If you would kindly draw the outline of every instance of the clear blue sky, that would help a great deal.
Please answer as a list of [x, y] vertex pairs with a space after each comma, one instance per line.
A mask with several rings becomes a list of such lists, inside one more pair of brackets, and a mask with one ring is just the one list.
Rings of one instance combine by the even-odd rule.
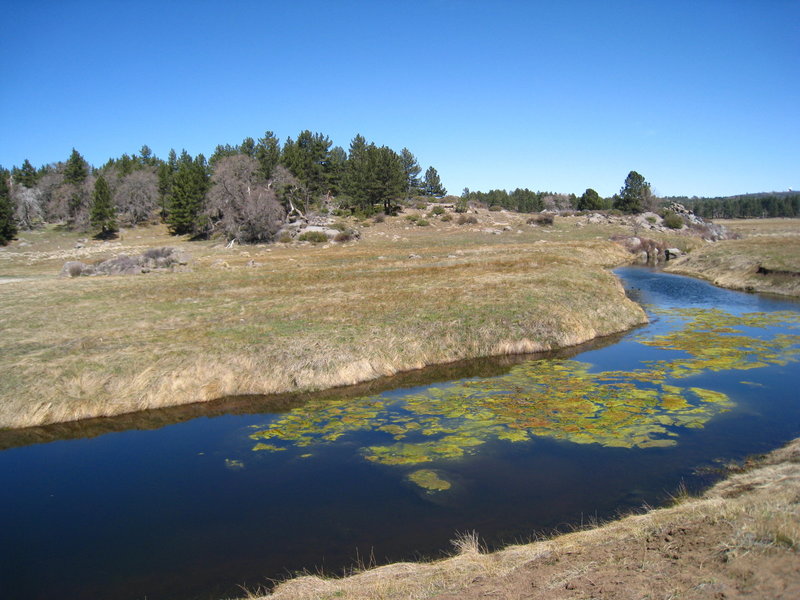
[[28, 158], [35, 166], [66, 159], [74, 146], [94, 166], [147, 145], [164, 158], [171, 147], [210, 155], [215, 146], [274, 131], [282, 140], [305, 129], [322, 132], [346, 149], [355, 133], [398, 150], [408, 146], [424, 168], [435, 165], [448, 191], [526, 188], [581, 194], [588, 186], [607, 196], [618, 191], [630, 169], [642, 173], [660, 195], [717, 195], [800, 188], [800, 0], [593, 1], [383, 1], [339, 2], [204, 1], [122, 2], [4, 0], [0, 32], [0, 163], [8, 169]]

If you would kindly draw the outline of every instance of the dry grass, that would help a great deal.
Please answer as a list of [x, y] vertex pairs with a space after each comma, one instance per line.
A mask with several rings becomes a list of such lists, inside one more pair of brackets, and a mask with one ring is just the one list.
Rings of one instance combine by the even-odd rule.
[[[28, 234], [0, 253], [0, 322], [4, 331], [0, 343], [0, 428], [17, 428], [203, 401], [230, 395], [321, 389], [352, 384], [401, 371], [473, 357], [535, 351], [567, 346], [626, 329], [645, 320], [643, 311], [625, 298], [622, 287], [605, 268], [625, 263], [630, 257], [623, 249], [605, 240], [613, 231], [558, 222], [546, 230], [524, 225], [523, 216], [485, 212], [474, 227], [438, 222], [427, 228], [410, 227], [401, 216], [364, 229], [360, 243], [313, 245], [298, 244], [228, 248], [212, 242], [193, 242], [169, 237], [162, 227], [123, 232], [120, 240], [109, 243], [90, 241], [75, 249], [77, 235], [52, 230]], [[178, 246], [193, 256], [192, 272], [66, 279], [56, 277], [66, 260], [97, 260], [165, 245]], [[500, 236], [484, 230], [508, 227]]]
[[667, 271], [703, 278], [723, 287], [749, 291], [773, 293], [800, 297], [800, 219], [763, 219], [758, 220], [742, 220], [720, 221], [725, 226], [739, 235], [739, 239], [725, 241], [704, 247], [674, 262], [667, 267]]
[[316, 600], [339, 598], [346, 600], [388, 600], [500, 598], [675, 598], [738, 597], [740, 592], [749, 597], [791, 597], [800, 587], [800, 439], [776, 452], [752, 470], [732, 476], [698, 498], [686, 498], [675, 506], [628, 517], [599, 527], [525, 545], [512, 546], [490, 555], [482, 552], [474, 533], [454, 541], [457, 552], [453, 557], [431, 563], [401, 563], [375, 568], [339, 580], [307, 576], [280, 583], [268, 599]]

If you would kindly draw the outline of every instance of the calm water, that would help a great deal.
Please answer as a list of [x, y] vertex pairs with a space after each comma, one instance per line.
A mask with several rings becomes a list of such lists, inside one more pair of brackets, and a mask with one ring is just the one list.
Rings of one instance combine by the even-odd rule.
[[[488, 377], [475, 377], [475, 362], [451, 380], [342, 398], [315, 398], [287, 403], [279, 412], [250, 412], [198, 418], [149, 430], [131, 430], [17, 447], [0, 451], [0, 598], [116, 598], [120, 599], [215, 598], [241, 595], [240, 584], [252, 588], [303, 569], [336, 574], [359, 559], [379, 562], [440, 556], [456, 533], [475, 529], [491, 547], [525, 539], [532, 535], [664, 501], [682, 484], [696, 490], [714, 481], [721, 464], [773, 449], [800, 434], [798, 347], [800, 330], [799, 304], [721, 290], [699, 281], [632, 268], [618, 270], [631, 295], [647, 307], [652, 322], [605, 347], [596, 347], [575, 356], [523, 361], [490, 368]], [[52, 430], [71, 438], [79, 434], [62, 426]], [[0, 434], [0, 445], [9, 446], [9, 434]]]

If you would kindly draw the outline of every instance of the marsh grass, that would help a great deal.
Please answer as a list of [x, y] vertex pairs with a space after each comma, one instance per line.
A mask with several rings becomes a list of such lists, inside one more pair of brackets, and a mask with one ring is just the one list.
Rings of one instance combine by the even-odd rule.
[[800, 297], [800, 219], [760, 219], [756, 220], [741, 220], [719, 221], [738, 235], [738, 239], [727, 240], [705, 246], [667, 266], [666, 271], [702, 278], [722, 287], [750, 291], [782, 294]]
[[[493, 236], [447, 224], [410, 229], [399, 216], [374, 225], [357, 245], [322, 247], [277, 245], [227, 248], [213, 242], [193, 242], [172, 238], [160, 227], [123, 231], [113, 243], [90, 241], [76, 249], [77, 235], [51, 230], [27, 234], [30, 246], [16, 244], [0, 254], [0, 273], [10, 277], [0, 288], [0, 371], [0, 428], [17, 428], [210, 400], [223, 396], [312, 390], [348, 385], [407, 370], [474, 357], [531, 352], [573, 345], [626, 329], [645, 320], [642, 310], [626, 298], [621, 286], [605, 268], [625, 263], [630, 256], [617, 245], [582, 233], [579, 238], [555, 231], [556, 238], [546, 240], [534, 233]], [[123, 253], [140, 253], [169, 244], [191, 255], [191, 272], [67, 279], [56, 277], [65, 260], [99, 261]]]

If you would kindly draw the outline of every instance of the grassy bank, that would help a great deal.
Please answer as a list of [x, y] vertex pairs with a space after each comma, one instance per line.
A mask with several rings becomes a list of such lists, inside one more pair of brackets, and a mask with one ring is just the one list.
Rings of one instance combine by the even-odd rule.
[[454, 541], [456, 555], [434, 563], [398, 563], [364, 571], [344, 579], [326, 579], [315, 576], [302, 577], [279, 584], [269, 599], [316, 600], [335, 598], [346, 600], [411, 600], [415, 599], [468, 600], [490, 597], [502, 599], [601, 598], [797, 598], [800, 594], [800, 439], [771, 454], [746, 470], [723, 481], [698, 498], [679, 497], [674, 506], [632, 516], [605, 525], [488, 554], [483, 552], [475, 535], [465, 535]]
[[[410, 369], [473, 357], [530, 352], [572, 345], [626, 329], [646, 320], [641, 308], [628, 300], [608, 268], [629, 261], [629, 254], [606, 239], [615, 233], [610, 227], [576, 227], [568, 219], [547, 228], [525, 224], [524, 216], [486, 211], [473, 226], [435, 220], [425, 228], [398, 217], [362, 228], [362, 241], [344, 244], [289, 244], [227, 248], [217, 243], [175, 240], [162, 227], [124, 232], [116, 242], [77, 242], [79, 235], [51, 230], [27, 233], [0, 254], [0, 321], [4, 330], [0, 345], [0, 428], [15, 428], [199, 402], [230, 395], [311, 390], [351, 384]], [[190, 272], [67, 279], [57, 275], [66, 260], [93, 261], [167, 245], [178, 246], [193, 257]]]
[[739, 235], [739, 239], [723, 241], [700, 248], [668, 265], [666, 271], [702, 278], [722, 287], [740, 290], [778, 294], [800, 297], [800, 219], [761, 219], [757, 220], [731, 220], [718, 222]]

